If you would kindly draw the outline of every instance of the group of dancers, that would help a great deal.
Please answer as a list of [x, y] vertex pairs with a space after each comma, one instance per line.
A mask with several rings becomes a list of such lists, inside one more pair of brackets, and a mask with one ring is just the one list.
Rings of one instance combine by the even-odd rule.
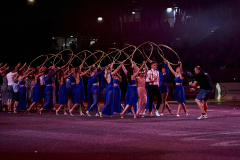
[[[55, 110], [57, 116], [62, 108], [64, 113], [73, 116], [73, 112], [77, 106], [80, 114], [80, 115], [84, 115], [81, 108], [86, 109], [86, 115], [91, 116], [91, 111], [95, 112], [95, 116], [100, 116], [101, 118], [105, 115], [114, 116], [114, 113], [119, 113], [122, 119], [126, 113], [131, 112], [134, 118], [140, 117], [144, 117], [146, 109], [149, 109], [149, 116], [162, 116], [165, 108], [172, 114], [173, 114], [172, 110], [167, 102], [168, 92], [167, 82], [170, 75], [169, 70], [175, 77], [175, 82], [176, 84], [174, 97], [178, 104], [177, 117], [179, 117], [181, 108], [182, 108], [187, 116], [188, 114], [185, 103], [186, 103], [185, 92], [182, 83], [184, 78], [182, 68], [182, 64], [180, 61], [178, 66], [174, 72], [168, 60], [164, 59], [164, 64], [160, 72], [157, 68], [157, 62], [152, 61], [148, 61], [151, 65], [151, 69], [148, 69], [147, 65], [147, 61], [144, 61], [139, 68], [133, 60], [129, 67], [125, 68], [124, 63], [125, 65], [126, 60], [116, 64], [114, 61], [110, 64], [103, 68], [100, 65], [96, 66], [94, 65], [83, 71], [83, 66], [86, 60], [83, 60], [80, 66], [75, 68], [58, 67], [52, 66], [48, 68], [44, 66], [36, 68], [26, 67], [26, 63], [20, 68], [21, 64], [20, 63], [15, 67], [7, 67], [7, 64], [0, 67], [0, 75], [1, 73], [3, 78], [2, 93], [2, 104], [7, 103], [8, 111], [14, 110], [14, 113], [17, 113], [19, 109], [29, 113], [35, 107], [38, 113], [42, 114], [43, 110], [49, 110], [51, 114]], [[31, 75], [34, 76], [34, 82], [35, 84], [32, 91], [32, 104], [27, 108], [26, 85], [26, 78]], [[124, 104], [121, 104], [121, 91], [120, 84], [122, 80], [120, 70], [121, 68], [126, 75], [128, 85]], [[85, 88], [83, 82], [83, 78], [85, 75], [88, 79], [87, 89], [87, 94], [85, 97]], [[104, 106], [101, 110], [98, 106], [100, 95], [101, 95], [104, 102]], [[53, 92], [58, 95], [58, 101], [59, 107], [55, 108], [54, 97]], [[54, 82], [55, 78], [59, 84], [59, 88], [56, 92], [54, 89]], [[156, 109], [153, 102], [156, 95], [157, 101]], [[44, 103], [39, 110], [38, 105], [43, 101], [44, 98]], [[87, 101], [87, 107], [83, 106], [86, 97]], [[160, 110], [160, 104], [162, 104], [162, 109]], [[155, 112], [151, 111], [155, 107]], [[118, 66], [114, 69], [116, 65]]]

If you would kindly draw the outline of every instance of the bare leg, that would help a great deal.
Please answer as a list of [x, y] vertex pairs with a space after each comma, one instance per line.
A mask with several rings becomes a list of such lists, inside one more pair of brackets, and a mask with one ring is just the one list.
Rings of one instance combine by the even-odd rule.
[[56, 115], [58, 115], [59, 110], [65, 105], [63, 104], [62, 103], [56, 111]]
[[136, 114], [134, 110], [134, 107], [132, 105], [131, 109], [133, 113], [135, 119], [136, 118], [137, 118]]
[[68, 108], [70, 111], [71, 107], [71, 101], [72, 101], [69, 97], [68, 102]]
[[83, 115], [82, 110], [82, 104], [80, 104], [79, 109], [80, 116], [82, 116]]
[[7, 103], [8, 109], [8, 111], [11, 111], [12, 109], [12, 99], [8, 99]]
[[187, 111], [185, 103], [183, 103], [182, 106], [184, 111], [186, 115], [188, 115], [188, 111]]
[[172, 109], [170, 108], [168, 103], [166, 101], [166, 107], [171, 114], [172, 116], [173, 114]]
[[126, 105], [126, 106], [122, 113], [121, 114], [120, 112], [121, 118], [125, 118], [123, 116], [124, 114], [130, 106], [131, 105]]
[[165, 93], [163, 93], [161, 94], [162, 98], [162, 107], [161, 114], [163, 114], [163, 112], [166, 106], [166, 98], [165, 98], [167, 94]]
[[207, 107], [207, 102], [205, 101], [204, 100], [203, 105], [204, 109], [207, 114], [208, 105]]
[[16, 114], [16, 106], [18, 105], [18, 101], [15, 101], [14, 104], [14, 111]]
[[72, 107], [73, 108], [69, 110], [70, 115], [73, 116], [72, 111], [80, 104], [78, 103], [77, 103]]
[[182, 107], [182, 103], [179, 103], [178, 107], [177, 116], [179, 116], [180, 111]]
[[35, 102], [33, 102], [29, 108], [29, 109], [26, 110], [29, 112], [30, 112], [31, 108], [37, 103]]
[[202, 113], [206, 113], [204, 109], [204, 107], [201, 101], [195, 99], [195, 101], [199, 107]]

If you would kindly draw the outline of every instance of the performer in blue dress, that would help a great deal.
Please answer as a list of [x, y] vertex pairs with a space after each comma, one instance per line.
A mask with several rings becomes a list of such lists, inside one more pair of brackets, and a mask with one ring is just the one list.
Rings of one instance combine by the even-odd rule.
[[186, 109], [185, 102], [186, 104], [186, 100], [184, 88], [182, 84], [184, 77], [182, 75], [183, 71], [182, 73], [182, 64], [183, 63], [179, 62], [178, 63], [180, 66], [176, 68], [176, 73], [172, 68], [171, 66], [168, 62], [168, 66], [171, 72], [174, 74], [175, 78], [174, 80], [176, 84], [175, 87], [175, 91], [174, 98], [179, 104], [178, 106], [177, 117], [179, 117], [179, 113], [182, 107], [184, 110], [186, 115], [188, 115], [188, 113]]
[[[71, 83], [72, 93], [72, 101], [74, 106], [75, 102], [75, 98], [74, 100], [75, 95], [74, 97], [77, 86], [76, 83], [76, 79], [75, 78], [72, 74], [69, 79]], [[72, 68], [72, 71], [73, 73], [77, 71], [76, 70], [75, 68]]]
[[122, 82], [122, 78], [120, 74], [121, 73], [117, 73], [114, 77], [113, 81], [114, 85], [113, 91], [114, 97], [114, 112], [119, 113], [121, 113], [121, 92], [120, 83]]
[[73, 76], [76, 80], [77, 84], [77, 86], [74, 97], [75, 101], [75, 103], [71, 110], [69, 112], [71, 116], [73, 116], [72, 111], [78, 106], [79, 106], [80, 116], [85, 115], [82, 112], [81, 108], [83, 107], [83, 102], [85, 99], [85, 92], [83, 83], [83, 79], [82, 77], [87, 75], [90, 70], [90, 68], [86, 71], [85, 72], [81, 72], [81, 70], [83, 66], [84, 63], [82, 63], [80, 67], [78, 68], [80, 69], [76, 69], [76, 71]]
[[[93, 96], [93, 103], [88, 110], [87, 112], [86, 110], [86, 114], [89, 116], [91, 116], [89, 112], [93, 109], [95, 109], [95, 111], [96, 115], [94, 116], [98, 116], [98, 111], [97, 108], [98, 110], [99, 95], [100, 97], [99, 92], [99, 81], [98, 76], [102, 75], [104, 73], [105, 69], [105, 68], [99, 72], [97, 72], [97, 68], [93, 66], [92, 65], [90, 72], [91, 70], [91, 74], [90, 76], [92, 84], [91, 92]], [[100, 65], [97, 67], [100, 68]]]
[[169, 78], [170, 74], [168, 68], [168, 62], [165, 58], [164, 60], [164, 67], [162, 68], [162, 72], [163, 73], [159, 72], [160, 73], [159, 78], [159, 88], [162, 98], [162, 109], [160, 115], [161, 116], [163, 116], [163, 112], [165, 108], [166, 107], [171, 114], [173, 114], [171, 109], [170, 109], [169, 105], [166, 100], [167, 100], [168, 94], [168, 88], [166, 83]]
[[[50, 110], [49, 114], [53, 113], [51, 111], [53, 108], [53, 95], [52, 91], [53, 93], [52, 81], [52, 77], [57, 74], [57, 73], [60, 69], [59, 69], [54, 72], [53, 73], [53, 69], [55, 69], [55, 67], [51, 67], [51, 70], [50, 70], [47, 68], [45, 68], [44, 75], [45, 73], [44, 78], [44, 79], [46, 86], [46, 87], [44, 91], [45, 102], [43, 106], [39, 111], [39, 114], [42, 114], [43, 109]], [[63, 69], [64, 67], [64, 66], [60, 68]]]
[[91, 106], [93, 102], [93, 96], [91, 92], [92, 84], [92, 79], [91, 81], [92, 77], [89, 76], [88, 80], [87, 89], [86, 87], [87, 91], [87, 108], [88, 110]]
[[35, 80], [34, 78], [35, 85], [33, 89], [32, 98], [32, 103], [28, 110], [26, 111], [30, 112], [31, 108], [34, 106], [36, 106], [36, 110], [38, 111], [38, 103], [42, 101], [42, 93], [40, 85], [40, 81], [39, 76], [40, 78], [43, 74], [41, 67], [40, 69], [36, 69], [35, 72]]
[[104, 75], [108, 83], [108, 85], [106, 89], [106, 102], [101, 112], [100, 111], [100, 115], [101, 119], [103, 117], [102, 114], [104, 114], [109, 115], [113, 117], [114, 109], [115, 111], [114, 106], [115, 108], [114, 103], [115, 105], [114, 100], [115, 102], [114, 95], [114, 83], [113, 76], [115, 76], [118, 72], [119, 70], [125, 62], [124, 60], [118, 67], [117, 69], [112, 72], [112, 69], [115, 62], [114, 62], [109, 66], [107, 66], [105, 70], [105, 74]]
[[68, 96], [68, 92], [66, 86], [66, 79], [70, 77], [72, 74], [72, 73], [71, 71], [68, 75], [66, 74], [70, 71], [67, 69], [64, 73], [61, 69], [58, 74], [58, 79], [59, 83], [61, 86], [60, 85], [59, 96], [59, 102], [58, 102], [60, 106], [59, 107], [56, 111], [56, 115], [58, 115], [59, 110], [63, 107], [64, 107], [64, 114], [67, 115], [66, 108], [67, 110]]
[[108, 84], [104, 75], [101, 75], [101, 87], [100, 85], [102, 98], [105, 104], [106, 101], [106, 89], [108, 85]]
[[121, 114], [120, 112], [121, 118], [125, 118], [123, 116], [126, 111], [131, 107], [131, 110], [134, 115], [134, 118], [137, 118], [136, 114], [137, 108], [138, 97], [138, 93], [136, 83], [136, 78], [146, 63], [146, 61], [145, 60], [139, 70], [135, 73], [133, 75], [133, 71], [134, 69], [132, 65], [132, 67], [128, 67], [127, 74], [127, 78], [129, 86], [127, 90], [127, 92], [126, 94], [128, 95], [125, 100], [126, 104], [127, 104], [123, 112]]
[[29, 76], [31, 73], [32, 75], [33, 70], [32, 72], [29, 67], [28, 70], [25, 72], [24, 72], [21, 70], [18, 71], [19, 78], [18, 78], [20, 90], [19, 88], [19, 102], [14, 111], [15, 111], [15, 114], [17, 109], [20, 110], [25, 110], [26, 112], [27, 108], [26, 109], [27, 102], [26, 91], [25, 78]]

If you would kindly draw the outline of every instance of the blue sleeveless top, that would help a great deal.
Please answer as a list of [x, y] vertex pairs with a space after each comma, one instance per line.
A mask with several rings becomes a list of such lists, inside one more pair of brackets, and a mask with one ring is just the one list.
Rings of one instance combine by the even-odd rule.
[[60, 86], [66, 86], [66, 82], [64, 78], [65, 77], [61, 77], [63, 78], [63, 84]]
[[40, 79], [37, 79], [37, 84], [40, 85]]
[[120, 85], [121, 81], [120, 83], [119, 79], [113, 79], [113, 83], [116, 84]]
[[130, 85], [135, 85], [136, 84], [136, 80], [131, 80], [132, 84]]
[[183, 81], [184, 80], [180, 79], [180, 75], [179, 77], [175, 77], [174, 81], [177, 83], [182, 83]]
[[113, 86], [114, 81], [112, 75], [110, 73], [111, 80], [109, 84], [108, 82], [108, 86]]
[[76, 83], [76, 80], [71, 74], [70, 79], [71, 84], [72, 83]]
[[78, 82], [77, 86], [85, 86], [83, 84], [83, 80], [79, 74], [79, 84]]
[[25, 85], [25, 81], [21, 81], [20, 83], [19, 81], [19, 85]]

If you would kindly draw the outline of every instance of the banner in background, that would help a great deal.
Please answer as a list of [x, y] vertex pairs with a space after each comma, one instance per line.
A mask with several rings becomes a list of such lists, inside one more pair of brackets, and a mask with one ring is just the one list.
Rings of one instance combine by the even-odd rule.
[[240, 100], [240, 83], [218, 83], [216, 84], [215, 95], [215, 99], [223, 99], [236, 100]]

